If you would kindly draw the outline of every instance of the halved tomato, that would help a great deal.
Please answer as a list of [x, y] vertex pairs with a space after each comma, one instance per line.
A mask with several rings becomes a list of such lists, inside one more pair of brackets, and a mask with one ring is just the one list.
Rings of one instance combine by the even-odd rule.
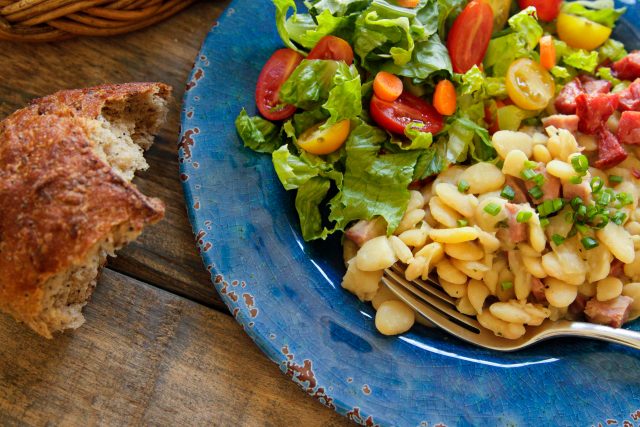
[[459, 73], [465, 73], [475, 65], [480, 65], [486, 53], [493, 29], [493, 21], [494, 17], [492, 7], [483, 0], [473, 0], [462, 11], [455, 20], [447, 38], [447, 46], [451, 60], [454, 72]]
[[310, 153], [318, 155], [323, 155], [331, 153], [340, 148], [346, 140], [349, 134], [350, 128], [350, 120], [346, 119], [336, 123], [325, 129], [320, 129], [324, 122], [320, 123], [308, 129], [299, 136], [297, 143], [301, 148]]
[[605, 42], [611, 34], [612, 29], [582, 17], [562, 13], [558, 16], [557, 25], [557, 30], [559, 38], [573, 48], [579, 49], [594, 50]]
[[562, 0], [519, 0], [519, 5], [522, 10], [530, 6], [535, 6], [537, 13], [539, 19], [545, 22], [550, 22], [554, 20], [558, 15], [560, 11]]
[[303, 59], [302, 55], [288, 48], [276, 50], [263, 67], [259, 76], [256, 88], [256, 103], [260, 114], [269, 120], [282, 120], [287, 118], [294, 114], [296, 107], [292, 105], [282, 103], [279, 98], [279, 93], [280, 89], [284, 83]]
[[323, 59], [340, 61], [341, 60], [350, 65], [353, 63], [354, 55], [353, 51], [348, 42], [336, 36], [329, 35], [322, 38], [311, 51], [307, 57], [307, 59]]
[[513, 62], [508, 69], [506, 77], [506, 86], [507, 92], [511, 100], [519, 107], [526, 110], [538, 110], [546, 107], [553, 97], [555, 92], [555, 84], [553, 78], [547, 70], [542, 67], [539, 63], [527, 58], [522, 58]]
[[394, 102], [384, 101], [373, 94], [370, 104], [370, 113], [375, 122], [385, 129], [393, 133], [403, 135], [406, 126], [411, 123], [416, 123], [416, 129], [423, 132], [430, 132], [435, 134], [441, 130], [443, 126], [443, 117], [432, 105], [420, 98], [406, 91], [398, 98]]

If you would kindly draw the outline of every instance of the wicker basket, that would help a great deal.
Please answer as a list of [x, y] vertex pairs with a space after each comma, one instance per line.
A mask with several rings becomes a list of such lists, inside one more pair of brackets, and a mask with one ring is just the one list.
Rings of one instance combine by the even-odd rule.
[[6, 40], [28, 42], [46, 42], [62, 40], [78, 36], [110, 36], [134, 31], [157, 23], [177, 13], [197, 0], [0, 0], [0, 40]]

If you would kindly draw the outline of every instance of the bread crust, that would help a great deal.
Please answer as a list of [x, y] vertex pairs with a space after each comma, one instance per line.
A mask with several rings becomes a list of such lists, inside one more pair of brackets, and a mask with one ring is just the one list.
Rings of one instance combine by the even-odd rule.
[[135, 83], [122, 85], [109, 85], [88, 89], [63, 91], [35, 101], [27, 107], [16, 112], [0, 123], [0, 308], [28, 324], [43, 311], [42, 300], [44, 285], [49, 278], [80, 263], [87, 251], [117, 227], [127, 223], [132, 231], [141, 231], [145, 225], [159, 221], [164, 216], [164, 204], [158, 199], [146, 197], [134, 186], [113, 172], [110, 166], [94, 154], [90, 140], [91, 124], [87, 119], [96, 119], [107, 101], [123, 99], [136, 94], [156, 94], [166, 99], [171, 92], [168, 86], [156, 83]]

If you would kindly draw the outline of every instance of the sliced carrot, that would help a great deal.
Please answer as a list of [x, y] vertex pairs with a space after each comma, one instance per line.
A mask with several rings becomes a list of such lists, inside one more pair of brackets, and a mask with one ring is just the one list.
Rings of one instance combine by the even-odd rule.
[[397, 0], [397, 4], [402, 7], [409, 8], [414, 8], [418, 6], [420, 2], [420, 0]]
[[390, 102], [394, 101], [402, 94], [403, 88], [403, 84], [399, 77], [384, 71], [379, 71], [376, 76], [373, 83], [373, 89], [376, 96], [382, 100]]
[[549, 70], [556, 65], [556, 51], [552, 36], [547, 35], [540, 38], [540, 63], [545, 69]]
[[445, 79], [440, 81], [436, 86], [433, 98], [433, 105], [440, 114], [445, 115], [453, 115], [456, 110], [456, 91], [454, 85], [450, 81]]

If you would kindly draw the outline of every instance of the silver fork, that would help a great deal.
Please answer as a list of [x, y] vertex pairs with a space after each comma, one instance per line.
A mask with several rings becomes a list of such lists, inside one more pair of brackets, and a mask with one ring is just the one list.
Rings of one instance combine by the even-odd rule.
[[443, 292], [437, 282], [431, 280], [425, 281], [420, 280], [408, 281], [404, 278], [404, 271], [399, 265], [395, 265], [385, 271], [382, 280], [387, 287], [399, 298], [406, 303], [422, 316], [440, 328], [459, 338], [475, 345], [495, 350], [508, 352], [521, 349], [546, 339], [558, 337], [569, 336], [603, 340], [628, 346], [640, 350], [640, 333], [624, 329], [617, 329], [605, 326], [582, 322], [562, 321], [554, 321], [546, 320], [542, 325], [535, 327], [528, 327], [525, 335], [518, 339], [514, 340], [498, 337], [492, 332], [482, 327], [476, 319], [458, 312], [455, 306], [455, 299]]

